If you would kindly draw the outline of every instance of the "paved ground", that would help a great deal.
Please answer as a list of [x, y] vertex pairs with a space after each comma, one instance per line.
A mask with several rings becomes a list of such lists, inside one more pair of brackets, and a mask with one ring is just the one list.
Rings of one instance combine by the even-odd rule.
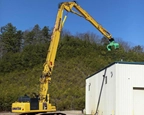
[[[77, 111], [74, 110], [70, 111], [57, 111], [60, 113], [65, 113], [67, 115], [83, 115], [81, 111]], [[0, 112], [0, 115], [19, 115], [14, 113], [8, 112]], [[38, 115], [40, 115], [39, 113]], [[46, 115], [47, 115], [47, 114], [46, 113]]]

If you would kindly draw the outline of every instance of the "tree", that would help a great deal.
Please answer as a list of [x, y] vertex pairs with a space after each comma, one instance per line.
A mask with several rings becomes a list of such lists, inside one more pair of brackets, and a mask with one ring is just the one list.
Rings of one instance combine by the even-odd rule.
[[48, 27], [46, 26], [44, 26], [42, 30], [42, 34], [44, 38], [50, 39], [50, 32], [49, 34], [50, 31]]
[[34, 35], [35, 35], [33, 31], [29, 31], [31, 32], [27, 32], [24, 38], [24, 43], [25, 45], [29, 45], [34, 44]]
[[0, 59], [3, 55], [3, 50], [4, 52], [3, 48], [2, 37], [2, 36], [0, 33]]
[[128, 42], [124, 41], [120, 38], [117, 38], [117, 41], [123, 49], [127, 52], [131, 49], [130, 44]]
[[41, 31], [41, 29], [37, 23], [33, 28], [33, 29], [29, 31], [25, 31], [23, 35], [24, 39], [24, 45], [32, 45], [42, 43], [48, 42], [50, 40], [50, 36], [49, 31], [50, 31], [48, 27], [44, 26], [44, 27]]
[[39, 25], [37, 24], [36, 24], [33, 29], [32, 31], [34, 34], [34, 41], [35, 43], [39, 43], [41, 40], [41, 35], [42, 37], [41, 30], [41, 29]]
[[21, 31], [17, 31], [16, 27], [15, 27], [10, 23], [9, 23], [5, 26], [1, 27], [1, 34], [2, 32], [1, 37], [1, 41], [3, 44], [3, 48], [5, 52], [11, 52], [15, 53], [20, 51], [21, 47], [22, 36], [22, 32]]
[[101, 40], [101, 44], [104, 45], [110, 44], [109, 43], [109, 41], [108, 40], [104, 35]]
[[88, 32], [84, 33], [77, 33], [76, 37], [77, 37], [83, 40], [90, 41], [88, 42], [100, 44], [100, 37], [97, 35], [91, 32]]
[[135, 52], [140, 53], [144, 52], [143, 51], [143, 48], [139, 45], [136, 46], [131, 49]]

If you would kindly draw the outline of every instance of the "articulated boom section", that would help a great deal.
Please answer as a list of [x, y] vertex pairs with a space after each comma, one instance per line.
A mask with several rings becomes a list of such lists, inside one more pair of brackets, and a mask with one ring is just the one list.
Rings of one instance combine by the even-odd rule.
[[[75, 14], [86, 19], [88, 21], [100, 32], [106, 37], [109, 41], [110, 42], [107, 46], [108, 51], [111, 51], [113, 46], [115, 48], [113, 49], [118, 49], [119, 48], [119, 44], [114, 42], [114, 38], [112, 38], [112, 35], [104, 28], [91, 16], [89, 15], [91, 14], [89, 14], [82, 8], [76, 3], [76, 1], [72, 2], [68, 2], [62, 3], [59, 5], [63, 5], [64, 9], [68, 12], [74, 13]], [[74, 8], [79, 12], [74, 11], [73, 8]]]
[[47, 96], [48, 89], [48, 85], [51, 80], [51, 77], [53, 69], [56, 56], [57, 50], [58, 45], [60, 37], [60, 33], [62, 29], [62, 26], [64, 22], [62, 22], [61, 17], [62, 19], [63, 9], [59, 9], [57, 16], [55, 25], [53, 31], [51, 38], [51, 40], [47, 56], [46, 61], [44, 64], [44, 71], [43, 69], [42, 75], [40, 79], [40, 100], [41, 102], [45, 102], [46, 100], [50, 100], [46, 98]]

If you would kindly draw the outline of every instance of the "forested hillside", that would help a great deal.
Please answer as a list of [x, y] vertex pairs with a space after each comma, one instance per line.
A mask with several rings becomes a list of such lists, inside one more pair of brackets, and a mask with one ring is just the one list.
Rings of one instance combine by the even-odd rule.
[[[57, 53], [54, 70], [52, 75], [52, 79], [49, 88], [50, 97], [52, 105], [56, 105], [58, 110], [83, 109], [84, 109], [85, 99], [85, 78], [94, 73], [100, 69], [115, 61], [144, 62], [144, 56], [143, 47], [139, 45], [133, 47], [129, 45], [125, 42], [119, 39], [115, 40], [120, 43], [120, 49], [118, 50], [107, 51], [106, 46], [108, 42], [106, 38], [101, 38], [94, 34], [90, 32], [84, 33], [79, 33], [75, 35], [71, 35], [69, 31], [62, 31], [61, 37]], [[15, 26], [9, 23], [1, 28], [0, 37], [0, 111], [9, 111], [11, 107], [12, 102], [15, 102], [19, 96], [26, 94], [30, 95], [35, 91], [38, 95], [39, 89], [39, 78], [43, 69], [43, 64], [45, 60], [50, 41], [51, 31], [47, 25], [41, 29], [38, 24], [33, 27], [33, 29], [29, 30], [21, 31], [23, 30], [17, 30]]]

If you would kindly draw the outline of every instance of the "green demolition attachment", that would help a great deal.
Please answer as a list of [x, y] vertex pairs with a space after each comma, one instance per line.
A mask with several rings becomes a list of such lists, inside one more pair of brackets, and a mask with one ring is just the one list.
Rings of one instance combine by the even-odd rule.
[[113, 49], [118, 49], [119, 48], [119, 44], [114, 42], [113, 40], [112, 42], [110, 42], [107, 46], [108, 51], [111, 51], [112, 49], [113, 46], [115, 48]]

